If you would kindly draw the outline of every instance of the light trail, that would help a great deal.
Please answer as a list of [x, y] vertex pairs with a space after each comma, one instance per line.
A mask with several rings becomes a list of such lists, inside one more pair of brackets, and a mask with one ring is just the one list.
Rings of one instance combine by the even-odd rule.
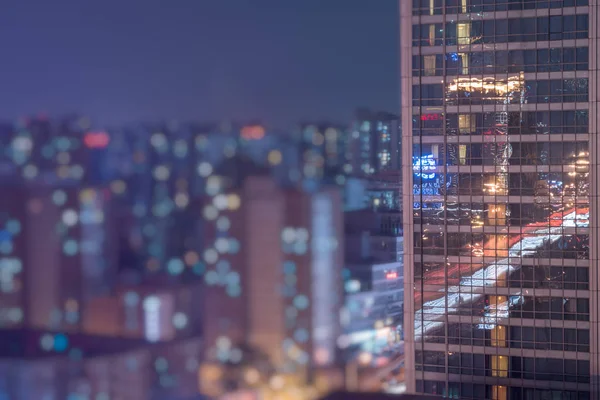
[[[558, 211], [550, 215], [546, 221], [534, 222], [522, 227], [522, 234], [509, 238], [508, 245], [513, 246], [527, 235], [533, 234], [541, 228], [556, 227], [564, 227], [564, 220], [568, 218], [573, 212], [577, 213], [577, 220], [581, 220], [577, 226], [583, 227], [590, 222], [583, 220], [582, 214], [589, 213], [589, 209], [585, 208], [577, 209], [573, 208], [567, 211]], [[472, 273], [473, 269], [483, 268], [483, 262], [475, 262], [471, 263], [454, 264], [448, 267], [427, 271], [425, 279], [429, 285], [450, 285], [459, 284], [460, 278], [465, 274]], [[420, 293], [415, 293], [414, 299], [415, 304], [419, 304], [423, 301], [433, 300], [439, 297], [432, 293], [428, 293], [426, 298], [422, 298]], [[485, 257], [494, 256], [493, 250], [485, 250]], [[491, 247], [495, 246], [494, 241], [490, 240], [483, 248]]]
[[[508, 252], [508, 256], [480, 269], [471, 276], [461, 278], [459, 284], [448, 287], [448, 290], [440, 290], [441, 297], [424, 303], [421, 309], [415, 312], [415, 341], [433, 329], [443, 326], [443, 322], [439, 321], [449, 314], [458, 312], [458, 308], [481, 298], [484, 293], [473, 293], [473, 287], [485, 287], [495, 286], [499, 278], [520, 269], [521, 257], [534, 255], [539, 248], [557, 241], [563, 236], [563, 228], [570, 227], [589, 227], [589, 209], [582, 213], [573, 211], [563, 214], [562, 222], [559, 226], [555, 226], [535, 229], [530, 233], [511, 246]], [[435, 320], [422, 321], [423, 317], [423, 310], [427, 310], [428, 319], [432, 319], [432, 314]], [[496, 312], [505, 311], [498, 304]], [[508, 311], [508, 303], [505, 310]], [[489, 318], [494, 317], [490, 313]]]

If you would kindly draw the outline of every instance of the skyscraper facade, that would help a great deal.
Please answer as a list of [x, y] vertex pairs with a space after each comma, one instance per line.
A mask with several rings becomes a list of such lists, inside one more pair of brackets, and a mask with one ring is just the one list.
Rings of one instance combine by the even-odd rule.
[[468, 399], [598, 399], [598, 300], [597, 245], [589, 245], [598, 237], [592, 222], [597, 216], [597, 112], [597, 72], [598, 0], [400, 0], [403, 192], [405, 247], [405, 329], [408, 390]]

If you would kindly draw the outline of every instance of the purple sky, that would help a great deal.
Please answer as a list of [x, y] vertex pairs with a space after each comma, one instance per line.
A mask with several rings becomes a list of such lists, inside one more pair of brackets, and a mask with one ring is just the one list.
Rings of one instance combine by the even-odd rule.
[[96, 123], [107, 124], [173, 118], [187, 120], [258, 119], [279, 127], [287, 127], [302, 119], [324, 119], [346, 123], [357, 105], [393, 112], [398, 111], [397, 0], [16, 0], [3, 2], [0, 17], [0, 120], [45, 111], [52, 115], [79, 112], [91, 116]]

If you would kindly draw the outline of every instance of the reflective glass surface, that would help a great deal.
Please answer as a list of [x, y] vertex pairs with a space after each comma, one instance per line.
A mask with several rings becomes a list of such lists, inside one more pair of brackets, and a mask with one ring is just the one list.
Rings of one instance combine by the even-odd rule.
[[[412, 55], [412, 96], [413, 238], [415, 247], [414, 338], [416, 391], [465, 399], [589, 398], [590, 367], [589, 218], [589, 65], [587, 0], [417, 0], [413, 2]], [[533, 382], [512, 387], [509, 379], [562, 382], [561, 390], [523, 389], [540, 385]], [[495, 19], [493, 11], [508, 11]], [[544, 354], [536, 350], [561, 352]]]

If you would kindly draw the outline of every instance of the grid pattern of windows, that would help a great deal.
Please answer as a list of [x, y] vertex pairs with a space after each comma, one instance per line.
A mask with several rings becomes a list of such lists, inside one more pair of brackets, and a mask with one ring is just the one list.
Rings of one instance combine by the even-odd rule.
[[[490, 76], [479, 79], [475, 77], [453, 80], [445, 89], [443, 84], [422, 84], [413, 86], [413, 106], [441, 106], [445, 104], [450, 105], [496, 105], [499, 97], [503, 97], [503, 102], [507, 104], [538, 103], [561, 103], [588, 102], [588, 78], [559, 79], [547, 80], [527, 80], [518, 83], [518, 77], [498, 78]], [[508, 95], [502, 94], [512, 86], [519, 86], [519, 90], [510, 91]]]
[[[588, 110], [550, 110], [546, 111], [507, 111], [506, 116], [506, 128], [509, 135], [531, 135], [562, 134], [587, 134], [589, 122]], [[445, 132], [445, 136], [466, 135], [485, 135], [493, 131], [496, 125], [497, 112], [482, 113], [477, 111], [472, 113], [452, 113], [444, 114], [432, 113], [419, 116], [413, 116], [413, 136], [441, 136]]]
[[[508, 158], [511, 165], [562, 165], [567, 160], [572, 160], [575, 164], [580, 154], [588, 154], [588, 141], [556, 142], [523, 141], [512, 144], [512, 153]], [[429, 151], [437, 153], [433, 159], [437, 164], [444, 163], [449, 166], [456, 165], [494, 165], [495, 159], [487, 157], [494, 149], [494, 144], [486, 143], [467, 143], [460, 145], [456, 144], [438, 145], [413, 145], [413, 152]], [[462, 153], [457, 155], [458, 151]]]
[[589, 329], [538, 327], [514, 325], [505, 327], [499, 325], [494, 329], [481, 329], [482, 324], [450, 323], [448, 327], [448, 333], [443, 329], [433, 330], [426, 338], [426, 343], [444, 343], [447, 335], [448, 344], [452, 345], [475, 346], [491, 346], [497, 343], [500, 337], [504, 340], [508, 341], [507, 345], [516, 349], [547, 350], [578, 352], [589, 352], [590, 344], [590, 334]]
[[461, 383], [449, 383], [447, 387], [445, 382], [428, 380], [417, 380], [416, 385], [417, 391], [424, 393], [444, 396], [445, 398], [458, 399], [492, 399], [507, 398], [508, 395], [512, 399], [541, 400], [590, 400], [590, 393], [583, 391], [542, 389], [513, 387], [509, 389], [505, 386], [494, 386], [481, 384]]
[[[570, 265], [564, 265], [565, 258], [561, 260], [551, 259], [555, 265], [520, 265], [519, 270], [511, 274], [505, 285], [509, 288], [533, 289], [531, 288], [548, 289], [579, 290], [589, 290], [589, 268]], [[422, 282], [426, 285], [435, 285], [444, 286], [447, 281], [450, 284], [456, 284], [460, 283], [460, 273], [461, 264], [452, 262], [446, 263], [447, 268], [444, 267], [443, 263], [435, 262], [421, 263], [417, 262], [415, 265], [415, 273], [423, 277]], [[440, 270], [447, 269], [448, 274], [441, 277], [425, 273], [430, 270]], [[469, 252], [465, 252], [466, 257], [461, 258], [477, 258], [477, 251], [473, 250]], [[537, 263], [537, 259], [532, 257], [530, 260]], [[566, 261], [572, 261], [567, 258]]]
[[588, 383], [590, 378], [589, 362], [578, 360], [547, 358], [538, 358], [451, 352], [417, 351], [415, 357], [417, 370], [428, 372], [443, 373], [447, 370], [450, 374], [509, 378], [517, 378], [571, 382]]
[[440, 76], [475, 75], [486, 74], [551, 72], [570, 71], [587, 71], [589, 67], [589, 52], [587, 47], [552, 47], [548, 48], [488, 51], [470, 52], [456, 52], [441, 54], [413, 56], [413, 76]]
[[[501, 400], [527, 398], [586, 398], [590, 380], [590, 353], [589, 218], [589, 97], [588, 0], [414, 0], [411, 16], [412, 34], [412, 70], [403, 76], [403, 86], [413, 94], [406, 104], [412, 107], [412, 124], [412, 139], [403, 146], [412, 149], [414, 205], [411, 233], [414, 244], [414, 335], [415, 379], [417, 392], [442, 394], [446, 397]], [[518, 386], [533, 387], [540, 384], [533, 381], [564, 382], [562, 391], [512, 388], [511, 379], [531, 381]], [[508, 11], [494, 16], [493, 11]]]
[[[486, 258], [502, 257], [523, 258], [531, 257], [536, 258], [577, 259], [587, 259], [589, 254], [589, 235], [572, 234], [552, 235], [532, 233], [527, 236], [536, 245], [535, 249], [527, 247], [520, 248], [518, 244], [510, 246], [511, 242], [518, 242], [522, 235], [506, 235], [494, 233], [481, 233], [477, 232], [448, 234], [441, 229], [431, 226], [424, 232], [414, 232], [415, 246], [421, 249], [421, 254], [428, 255], [463, 256], [474, 258], [471, 262], [480, 263]], [[498, 218], [489, 218], [482, 219], [481, 224], [474, 224], [467, 226], [475, 231], [480, 230], [478, 225], [495, 224], [491, 226], [506, 225], [506, 221], [503, 217], [500, 222]], [[485, 283], [489, 280], [493, 281], [496, 277], [487, 279], [481, 276], [475, 283]], [[504, 269], [504, 264], [495, 267], [499, 270]], [[435, 228], [439, 232], [432, 232]], [[469, 286], [465, 280], [464, 285]]]
[[492, 19], [486, 20], [471, 20], [463, 22], [454, 21], [443, 23], [422, 24], [413, 26], [413, 46], [449, 46], [492, 43], [508, 43], [546, 41], [554, 41], [574, 39], [586, 39], [588, 35], [588, 19], [587, 14], [574, 15], [551, 16], [497, 20]]
[[551, 9], [565, 7], [584, 6], [588, 6], [588, 0], [445, 0], [445, 9], [444, 6], [444, 0], [413, 0], [413, 15], [440, 15], [444, 13], [449, 14], [474, 13], [484, 12], [520, 10]]

